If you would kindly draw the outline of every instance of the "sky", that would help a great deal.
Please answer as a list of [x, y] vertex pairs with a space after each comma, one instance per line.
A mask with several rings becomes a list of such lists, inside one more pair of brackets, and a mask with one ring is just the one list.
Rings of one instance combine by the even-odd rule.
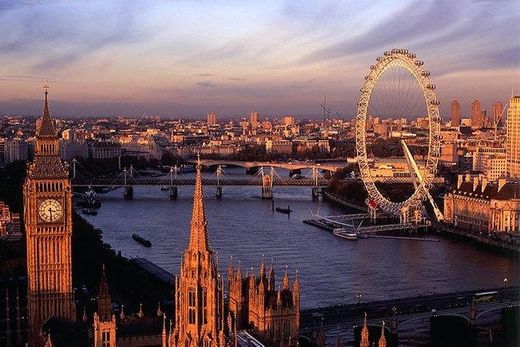
[[325, 94], [333, 112], [348, 118], [355, 114], [360, 88], [370, 67], [378, 56], [393, 48], [406, 48], [423, 60], [437, 88], [443, 118], [448, 118], [447, 107], [453, 98], [460, 100], [464, 116], [469, 114], [471, 101], [478, 98], [488, 111], [495, 100], [507, 101], [513, 88], [520, 92], [520, 0], [472, 0], [294, 1], [196, 1], [126, 1], [92, 0], [88, 1], [0, 0], [0, 114], [40, 114], [43, 80], [49, 80], [53, 114], [86, 116], [158, 114], [179, 117], [200, 117], [213, 110], [223, 117], [244, 115], [259, 110], [261, 117], [288, 114], [311, 116], [321, 114], [320, 104]]

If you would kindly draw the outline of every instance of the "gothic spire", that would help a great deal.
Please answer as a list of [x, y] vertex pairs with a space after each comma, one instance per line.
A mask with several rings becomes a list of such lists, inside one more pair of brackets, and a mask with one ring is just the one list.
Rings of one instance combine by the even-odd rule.
[[290, 283], [289, 278], [288, 271], [288, 267], [286, 264], [285, 271], [283, 281], [283, 289], [288, 291]]
[[205, 215], [204, 202], [202, 183], [201, 173], [200, 154], [197, 161], [197, 170], [195, 180], [194, 198], [191, 225], [189, 248], [192, 251], [208, 251], [209, 249], [207, 237], [207, 230], [206, 226], [207, 224]]
[[381, 336], [378, 342], [378, 347], [386, 347], [385, 329], [385, 323], [383, 320], [382, 325], [381, 332]]
[[166, 316], [163, 312], [163, 321], [162, 330], [162, 334], [161, 339], [162, 337], [162, 342], [161, 347], [167, 347], [167, 340], [166, 323]]
[[48, 136], [49, 137], [56, 137], [56, 132], [50, 114], [50, 110], [48, 97], [49, 91], [49, 86], [46, 80], [43, 87], [44, 95], [44, 106], [42, 115], [40, 120], [41, 122], [37, 132], [37, 136], [42, 137]]
[[105, 269], [105, 265], [103, 264], [101, 277], [98, 295], [98, 308], [97, 306], [98, 314], [102, 321], [106, 321], [110, 320], [112, 315], [111, 306], [111, 298], [109, 292], [108, 285], [106, 277]]
[[364, 323], [361, 332], [361, 336], [360, 347], [369, 347], [369, 333], [367, 325], [367, 315], [365, 311], [364, 318]]

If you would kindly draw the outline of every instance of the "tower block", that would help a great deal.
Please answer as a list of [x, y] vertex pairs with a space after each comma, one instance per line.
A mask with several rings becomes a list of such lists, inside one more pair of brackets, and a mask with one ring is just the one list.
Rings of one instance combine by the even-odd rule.
[[43, 113], [37, 122], [35, 152], [34, 160], [27, 166], [27, 174], [23, 189], [24, 209], [24, 217], [26, 237], [28, 287], [28, 298], [29, 338], [31, 347], [43, 345], [41, 327], [51, 317], [55, 317], [70, 321], [75, 321], [76, 315], [72, 283], [72, 266], [71, 247], [72, 225], [72, 192], [68, 169], [62, 162], [59, 155], [58, 136], [51, 118], [48, 97], [48, 85], [44, 84], [44, 104]]

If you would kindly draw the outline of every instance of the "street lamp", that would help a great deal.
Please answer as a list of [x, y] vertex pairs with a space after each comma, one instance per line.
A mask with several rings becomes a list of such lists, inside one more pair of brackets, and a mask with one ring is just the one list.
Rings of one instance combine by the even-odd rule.
[[361, 293], [357, 293], [356, 296], [358, 304], [359, 304], [361, 303], [361, 299], [362, 295]]
[[506, 279], [505, 277], [503, 280], [504, 287], [507, 287], [508, 281], [507, 277]]

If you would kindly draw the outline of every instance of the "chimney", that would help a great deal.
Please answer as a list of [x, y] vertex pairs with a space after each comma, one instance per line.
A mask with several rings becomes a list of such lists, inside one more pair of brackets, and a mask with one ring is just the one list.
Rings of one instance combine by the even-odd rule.
[[465, 180], [465, 179], [464, 175], [460, 174], [457, 177], [457, 189], [460, 189], [460, 187]]
[[503, 177], [498, 179], [498, 188], [497, 192], [499, 192], [504, 186], [507, 182], [507, 178], [503, 178]]

